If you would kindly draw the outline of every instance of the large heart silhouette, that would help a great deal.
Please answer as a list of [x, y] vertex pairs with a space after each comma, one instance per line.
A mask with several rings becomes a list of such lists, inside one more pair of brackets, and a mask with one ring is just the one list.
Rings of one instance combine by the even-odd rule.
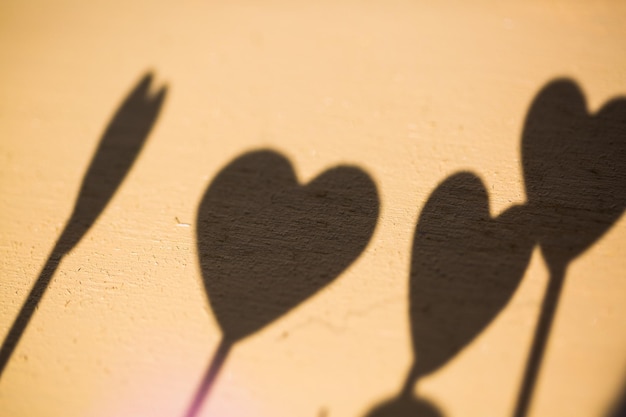
[[341, 166], [328, 170], [305, 186], [299, 185], [289, 161], [279, 154], [269, 151], [257, 151], [239, 157], [220, 172], [206, 192], [199, 207], [197, 221], [198, 250], [205, 286], [211, 306], [222, 330], [225, 340], [236, 341], [260, 329], [287, 312], [331, 282], [358, 257], [369, 241], [376, 223], [379, 207], [376, 187], [368, 175], [356, 167]]
[[356, 259], [366, 246], [374, 230], [379, 210], [379, 204], [376, 186], [365, 172], [355, 167], [341, 166], [328, 170], [305, 186], [299, 185], [291, 165], [285, 157], [268, 150], [246, 153], [232, 162], [218, 174], [206, 192], [199, 207], [197, 218], [197, 234], [198, 252], [207, 296], [223, 334], [222, 341], [186, 415], [191, 417], [197, 414], [233, 344], [269, 324], [330, 283]]

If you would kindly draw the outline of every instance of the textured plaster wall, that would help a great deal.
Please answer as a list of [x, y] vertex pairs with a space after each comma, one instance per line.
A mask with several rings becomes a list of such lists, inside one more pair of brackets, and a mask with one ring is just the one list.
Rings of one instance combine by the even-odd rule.
[[[568, 77], [582, 87], [590, 113], [626, 91], [626, 2], [511, 2], [325, 1], [64, 1], [48, 2], [3, 1], [0, 14], [0, 336], [7, 333], [71, 213], [83, 177], [105, 127], [124, 98], [147, 70], [155, 71], [154, 89], [166, 83], [169, 92], [148, 141], [117, 193], [82, 241], [64, 258], [0, 379], [0, 415], [10, 417], [77, 416], [183, 416], [221, 339], [221, 331], [206, 298], [196, 247], [196, 211], [207, 186], [230, 161], [249, 151], [271, 148], [289, 159], [301, 184], [339, 164], [357, 165], [373, 178], [380, 198], [380, 214], [368, 246], [336, 280], [269, 325], [234, 345], [202, 411], [205, 416], [264, 416], [359, 417], [399, 392], [412, 361], [408, 299], [411, 252], [416, 221], [430, 193], [448, 176], [461, 170], [477, 173], [488, 191], [493, 216], [526, 199], [521, 168], [520, 143], [525, 118], [535, 94], [554, 78]], [[604, 417], [626, 382], [626, 218], [622, 218], [570, 266], [530, 411], [531, 416]], [[508, 416], [513, 412], [548, 276], [544, 260], [536, 247], [517, 292], [488, 327], [446, 365], [417, 383], [415, 394], [437, 405], [445, 416]]]

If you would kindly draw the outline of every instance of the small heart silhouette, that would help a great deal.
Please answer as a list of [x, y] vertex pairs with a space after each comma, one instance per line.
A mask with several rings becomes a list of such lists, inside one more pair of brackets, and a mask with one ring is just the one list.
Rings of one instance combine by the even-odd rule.
[[461, 172], [449, 177], [437, 187], [429, 197], [420, 215], [414, 237], [410, 279], [409, 309], [414, 355], [414, 360], [401, 391], [396, 397], [370, 411], [368, 417], [416, 416], [433, 417], [442, 415], [433, 405], [413, 396], [413, 389], [418, 379], [438, 369], [472, 341], [497, 315], [509, 301], [520, 283], [529, 260], [534, 243], [532, 232], [527, 228], [528, 217], [524, 206], [513, 206], [493, 219], [490, 214], [488, 193], [481, 180], [473, 173]]
[[474, 339], [495, 317], [511, 298], [522, 278], [533, 248], [533, 238], [527, 230], [523, 206], [513, 206], [494, 219], [490, 216], [488, 194], [481, 180], [473, 174], [464, 172], [448, 177], [431, 195], [421, 213], [414, 238], [410, 283], [410, 315], [413, 344], [416, 357], [416, 364], [411, 374], [409, 384], [440, 367]]
[[202, 199], [197, 218], [197, 233], [198, 249], [205, 287], [212, 308], [226, 340], [238, 340], [255, 332], [290, 310], [331, 282], [358, 257], [369, 241], [377, 220], [379, 204], [375, 185], [366, 173], [354, 167], [340, 166], [327, 171], [305, 186], [299, 185], [289, 161], [274, 151], [257, 151], [239, 157], [218, 174]]

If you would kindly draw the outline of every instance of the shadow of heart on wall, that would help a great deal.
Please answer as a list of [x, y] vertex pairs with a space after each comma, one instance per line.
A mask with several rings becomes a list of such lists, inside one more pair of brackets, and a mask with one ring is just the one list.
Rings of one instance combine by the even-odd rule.
[[397, 396], [373, 408], [366, 417], [439, 417], [444, 414], [426, 399], [413, 396], [413, 389], [419, 379], [438, 370], [479, 335], [508, 303], [522, 280], [534, 243], [527, 226], [528, 220], [522, 205], [514, 205], [495, 218], [491, 216], [488, 192], [480, 178], [470, 172], [459, 172], [447, 178], [432, 192], [420, 214], [414, 235], [409, 294], [409, 312], [414, 358], [402, 390]]
[[351, 166], [340, 166], [327, 170], [307, 184], [300, 186], [289, 160], [277, 153], [267, 149], [244, 154], [233, 161], [220, 172], [208, 188], [200, 204], [197, 215], [197, 234], [198, 254], [208, 300], [222, 331], [223, 338], [205, 377], [188, 412], [188, 416], [196, 415], [233, 344], [263, 328], [288, 312], [335, 280], [365, 249], [374, 231], [379, 211], [379, 200], [375, 183], [362, 169]]

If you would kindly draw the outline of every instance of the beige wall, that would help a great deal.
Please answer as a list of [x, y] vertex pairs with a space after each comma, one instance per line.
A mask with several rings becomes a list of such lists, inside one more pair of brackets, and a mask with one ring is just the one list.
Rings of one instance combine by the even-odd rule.
[[[111, 1], [4, 1], [0, 7], [0, 294], [0, 334], [6, 335], [71, 213], [82, 180], [98, 141], [117, 107], [147, 70], [156, 73], [155, 88], [167, 83], [168, 95], [147, 143], [116, 195], [81, 242], [65, 257], [0, 379], [0, 416], [183, 416], [222, 335], [206, 297], [196, 253], [196, 210], [206, 188], [219, 171], [244, 152], [268, 147], [288, 157], [303, 184], [337, 164], [356, 164], [374, 178], [381, 202], [380, 215], [368, 247], [336, 280], [271, 324], [234, 346], [203, 409], [204, 416], [263, 416], [360, 417], [398, 393], [413, 359], [407, 297], [415, 223], [431, 192], [449, 175], [462, 170], [476, 172], [489, 192], [492, 216], [525, 199], [520, 144], [525, 118], [534, 97], [549, 81], [568, 76], [582, 88], [591, 113], [626, 91], [626, 2], [485, 2], [351, 1], [308, 1], [135, 2]], [[529, 416], [604, 417], [626, 379], [626, 218], [622, 218], [570, 265]], [[511, 416], [549, 273], [536, 247], [518, 289], [498, 316], [450, 362], [418, 382], [415, 394], [436, 405], [445, 416]]]

